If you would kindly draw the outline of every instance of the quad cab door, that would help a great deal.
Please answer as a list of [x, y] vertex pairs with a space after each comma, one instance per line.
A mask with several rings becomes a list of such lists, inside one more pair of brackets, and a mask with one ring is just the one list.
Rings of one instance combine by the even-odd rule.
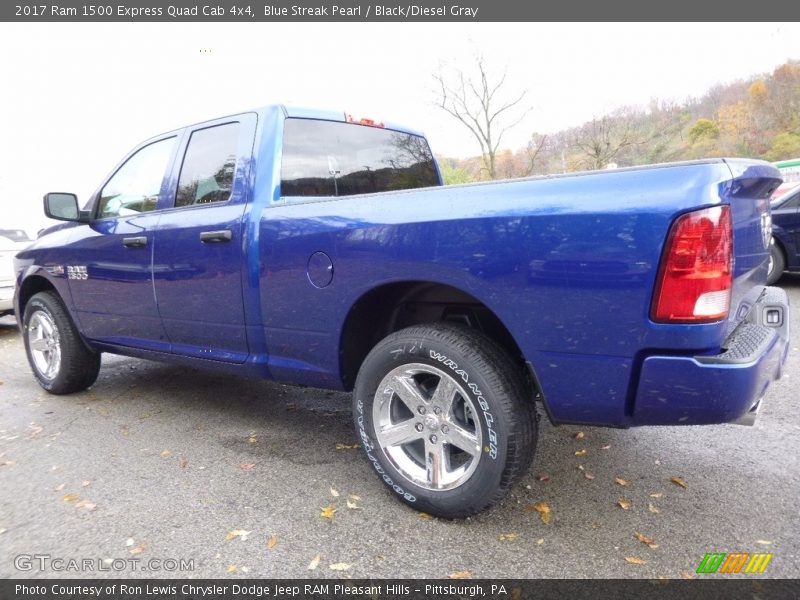
[[74, 307], [83, 332], [89, 338], [114, 344], [167, 350], [168, 344], [155, 301], [152, 276], [153, 233], [160, 217], [159, 205], [169, 193], [167, 181], [180, 141], [180, 133], [173, 132], [146, 142], [125, 158], [92, 199], [93, 213], [91, 222], [75, 228], [75, 233], [64, 253], [64, 260]]
[[154, 288], [161, 319], [173, 353], [229, 362], [244, 362], [248, 355], [243, 294], [244, 250], [245, 241], [243, 219], [251, 188], [250, 177], [253, 145], [257, 118], [252, 112], [202, 124], [185, 130], [171, 177], [172, 205], [165, 208], [154, 232]]

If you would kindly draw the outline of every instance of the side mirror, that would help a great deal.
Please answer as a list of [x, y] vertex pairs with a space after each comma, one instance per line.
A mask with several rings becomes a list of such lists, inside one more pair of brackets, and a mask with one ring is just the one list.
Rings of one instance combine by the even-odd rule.
[[71, 221], [86, 221], [86, 215], [81, 212], [78, 205], [78, 200], [76, 195], [71, 193], [49, 193], [44, 196], [44, 212], [47, 217], [58, 220]]

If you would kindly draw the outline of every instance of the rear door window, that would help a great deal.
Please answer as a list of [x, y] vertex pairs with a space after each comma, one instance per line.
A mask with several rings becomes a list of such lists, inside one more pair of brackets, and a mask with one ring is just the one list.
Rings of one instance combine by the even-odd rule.
[[281, 174], [281, 196], [342, 196], [434, 186], [440, 183], [428, 143], [423, 137], [387, 129], [341, 122], [290, 118], [285, 121]]
[[191, 135], [181, 168], [175, 206], [179, 207], [228, 201], [233, 187], [240, 123], [234, 122], [194, 131]]

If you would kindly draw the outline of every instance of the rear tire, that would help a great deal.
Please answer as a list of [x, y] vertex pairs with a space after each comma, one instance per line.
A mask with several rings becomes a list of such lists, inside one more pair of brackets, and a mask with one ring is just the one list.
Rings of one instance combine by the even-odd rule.
[[404, 502], [418, 510], [446, 518], [461, 518], [477, 513], [502, 498], [515, 482], [527, 471], [532, 461], [536, 442], [537, 417], [533, 397], [528, 393], [522, 370], [494, 341], [479, 332], [467, 328], [442, 323], [408, 328], [392, 334], [377, 344], [364, 361], [358, 375], [354, 392], [354, 417], [357, 430], [368, 458], [382, 480]]
[[26, 305], [23, 321], [23, 336], [28, 361], [39, 384], [47, 391], [54, 394], [67, 394], [84, 390], [92, 385], [97, 379], [101, 362], [101, 354], [88, 347], [80, 336], [60, 298], [55, 292], [47, 291], [35, 294]]
[[782, 250], [773, 238], [770, 244], [770, 251], [769, 268], [767, 278], [767, 284], [772, 285], [778, 281], [782, 275], [785, 268], [786, 261]]

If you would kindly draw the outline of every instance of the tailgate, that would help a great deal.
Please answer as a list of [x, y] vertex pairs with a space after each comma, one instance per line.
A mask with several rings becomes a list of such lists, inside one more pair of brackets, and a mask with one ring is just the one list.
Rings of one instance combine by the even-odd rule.
[[731, 171], [732, 179], [724, 184], [720, 194], [723, 201], [730, 205], [733, 230], [734, 265], [728, 328], [728, 334], [741, 322], [745, 320], [763, 292], [767, 277], [769, 246], [772, 234], [769, 196], [782, 181], [778, 170], [768, 163], [759, 161], [726, 159], [726, 163]]

